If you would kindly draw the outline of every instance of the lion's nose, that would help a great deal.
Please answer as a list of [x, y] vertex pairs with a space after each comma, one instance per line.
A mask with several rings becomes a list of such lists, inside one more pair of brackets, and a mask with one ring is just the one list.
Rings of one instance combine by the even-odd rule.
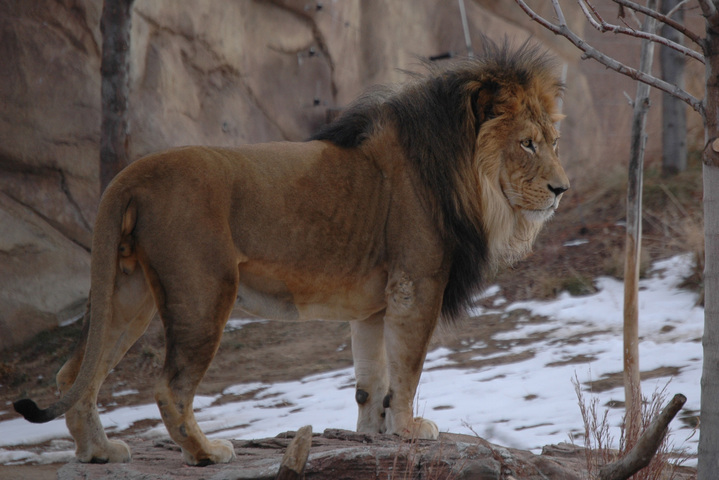
[[547, 186], [550, 191], [557, 197], [563, 193], [568, 190], [569, 187], [564, 185], [556, 186], [551, 185], [553, 184], [548, 184]]

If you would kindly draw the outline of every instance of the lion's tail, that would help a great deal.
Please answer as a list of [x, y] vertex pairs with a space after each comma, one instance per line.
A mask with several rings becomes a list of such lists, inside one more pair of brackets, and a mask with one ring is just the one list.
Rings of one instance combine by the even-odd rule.
[[106, 325], [110, 323], [113, 312], [112, 301], [118, 265], [118, 251], [123, 233], [130, 233], [134, 227], [136, 216], [136, 208], [127, 190], [118, 182], [113, 182], [106, 191], [101, 200], [93, 235], [91, 262], [91, 280], [89, 329], [81, 367], [70, 389], [56, 402], [45, 409], [40, 409], [32, 399], [23, 399], [14, 403], [14, 409], [32, 423], [44, 423], [52, 420], [68, 411], [82, 396], [91, 385], [99, 363]]

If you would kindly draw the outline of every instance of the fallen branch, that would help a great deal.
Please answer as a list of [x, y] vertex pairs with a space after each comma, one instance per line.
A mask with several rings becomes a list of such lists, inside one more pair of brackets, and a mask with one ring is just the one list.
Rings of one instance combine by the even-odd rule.
[[312, 441], [312, 427], [308, 425], [299, 429], [296, 433], [294, 438], [288, 446], [282, 459], [280, 467], [275, 480], [298, 480], [302, 478], [305, 466], [308, 459], [310, 449]]
[[632, 475], [648, 465], [664, 439], [670, 423], [685, 403], [687, 399], [683, 394], [677, 394], [673, 398], [656, 418], [652, 422], [647, 429], [627, 455], [616, 461], [601, 468], [599, 474], [598, 480], [626, 480]]

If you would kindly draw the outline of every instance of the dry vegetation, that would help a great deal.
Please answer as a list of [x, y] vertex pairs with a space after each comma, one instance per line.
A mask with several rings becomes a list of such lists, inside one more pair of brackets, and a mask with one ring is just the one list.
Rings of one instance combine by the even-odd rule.
[[[628, 443], [624, 428], [620, 429], [619, 450], [612, 448], [615, 442], [610, 433], [610, 423], [608, 419], [609, 408], [601, 409], [597, 397], [585, 397], [580, 381], [575, 376], [573, 382], [584, 424], [584, 451], [586, 462], [587, 474], [589, 478], [601, 478], [600, 471], [602, 467], [616, 461], [629, 453], [635, 445]], [[677, 450], [671, 443], [670, 435], [665, 435], [657, 451], [647, 466], [630, 477], [631, 480], [671, 480], [680, 477], [681, 466], [690, 456], [683, 451]], [[666, 404], [667, 394], [666, 387], [661, 390], [655, 390], [650, 397], [643, 397], [640, 428], [639, 435], [644, 434]]]

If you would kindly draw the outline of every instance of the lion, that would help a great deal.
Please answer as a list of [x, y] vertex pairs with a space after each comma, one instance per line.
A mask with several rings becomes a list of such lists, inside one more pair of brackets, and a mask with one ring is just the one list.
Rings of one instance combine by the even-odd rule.
[[193, 416], [193, 396], [217, 350], [233, 305], [262, 318], [300, 321], [314, 319], [349, 321], [356, 379], [357, 431], [436, 440], [440, 431], [435, 423], [413, 415], [413, 402], [431, 336], [440, 319], [457, 319], [497, 269], [527, 255], [542, 225], [553, 215], [570, 183], [558, 159], [556, 124], [562, 117], [556, 104], [564, 89], [549, 55], [528, 43], [517, 49], [490, 45], [482, 55], [418, 77], [401, 86], [377, 88], [361, 97], [338, 118], [305, 142], [285, 142], [250, 145], [237, 148], [184, 147], [146, 156], [129, 165], [112, 181], [101, 198], [92, 241], [91, 287], [82, 340], [56, 376], [61, 398], [43, 411], [29, 398], [15, 402], [15, 409], [31, 422], [46, 422], [64, 414], [80, 462], [125, 462], [132, 458], [126, 442], [108, 439], [99, 419], [95, 398], [105, 377], [146, 329], [156, 311], [164, 324], [167, 351], [154, 396], [165, 425], [189, 465], [230, 462], [235, 454], [229, 440], [206, 438]]

